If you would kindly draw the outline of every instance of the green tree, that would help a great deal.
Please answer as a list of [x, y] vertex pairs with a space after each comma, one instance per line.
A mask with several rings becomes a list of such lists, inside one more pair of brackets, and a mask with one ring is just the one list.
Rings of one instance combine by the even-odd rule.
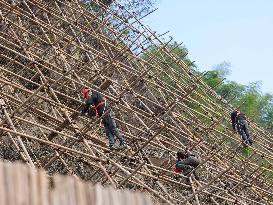
[[248, 116], [264, 127], [270, 130], [273, 130], [273, 95], [269, 93], [263, 94], [261, 90], [262, 82], [254, 82], [247, 85], [242, 85], [233, 81], [230, 81], [225, 79], [230, 73], [230, 64], [225, 62], [213, 67], [213, 70], [209, 71], [203, 80], [213, 89], [220, 95], [227, 100], [231, 100], [232, 104], [236, 107], [240, 107], [241, 110]]
[[[149, 48], [146, 52], [141, 55], [141, 59], [142, 58], [147, 61], [150, 61], [150, 59], [154, 59], [154, 65], [163, 70], [163, 71], [159, 77], [160, 79], [161, 80], [171, 86], [175, 87], [176, 83], [169, 77], [172, 77], [179, 82], [179, 81], [183, 83], [182, 78], [183, 74], [184, 75], [183, 71], [184, 72], [181, 68], [177, 63], [175, 59], [183, 59], [184, 62], [188, 65], [191, 70], [194, 70], [196, 67], [194, 63], [187, 56], [188, 52], [187, 48], [181, 45], [174, 41], [168, 45], [166, 47], [167, 50], [171, 51], [172, 55], [172, 58], [170, 55], [165, 49], [161, 49], [162, 45], [158, 46], [154, 45]], [[152, 69], [151, 68], [150, 75], [156, 75], [156, 71]], [[170, 68], [176, 72], [168, 72]]]
[[223, 63], [216, 65], [212, 70], [208, 71], [206, 75], [205, 75], [203, 79], [211, 88], [216, 89], [217, 89], [216, 87], [223, 81], [224, 81], [226, 76], [229, 75], [230, 71], [229, 69], [230, 67], [230, 63], [226, 62], [223, 62]]
[[[220, 95], [228, 101], [230, 101], [235, 107], [239, 107], [249, 117], [264, 127], [270, 130], [273, 130], [273, 95], [268, 93], [265, 94], [261, 92], [261, 82], [254, 82], [247, 85], [243, 85], [233, 81], [230, 81], [226, 79], [230, 73], [230, 63], [224, 62], [213, 67], [213, 69], [207, 72], [203, 79], [206, 83]], [[156, 46], [151, 46], [141, 57], [148, 61], [156, 55], [157, 59], [153, 64], [158, 67], [167, 72], [165, 74], [163, 71], [159, 77], [159, 79], [167, 84], [171, 89], [176, 87], [176, 83], [169, 77], [168, 69], [173, 69], [177, 72], [170, 74], [172, 75], [177, 75], [171, 77], [175, 77], [178, 81], [182, 79], [183, 73], [180, 66], [163, 50], [159, 50], [160, 47]], [[200, 74], [195, 65], [187, 56], [188, 51], [185, 47], [180, 45], [176, 42], [173, 42], [166, 47], [170, 50], [172, 50], [172, 54], [176, 56], [177, 58], [182, 59], [185, 63], [189, 65], [191, 70], [196, 74]], [[193, 104], [189, 104], [189, 106], [197, 111], [201, 111], [199, 107]], [[151, 76], [156, 75], [156, 71], [151, 69], [150, 74]], [[199, 103], [200, 99], [196, 98]], [[184, 83], [186, 82], [180, 81]]]
[[117, 2], [124, 6], [126, 9], [134, 13], [135, 14], [140, 15], [144, 15], [151, 11], [159, 1], [160, 0], [118, 0]]
[[254, 82], [247, 86], [241, 97], [237, 102], [237, 105], [241, 104], [241, 110], [244, 112], [258, 123], [259, 123], [266, 128], [272, 130], [273, 118], [273, 95], [269, 93], [263, 94], [260, 89], [261, 85], [261, 82]]
[[[134, 14], [140, 15], [144, 15], [152, 10], [158, 2], [160, 0], [116, 0], [116, 4], [113, 0], [100, 0], [97, 2], [100, 2], [106, 6], [107, 7], [118, 7], [117, 4], [121, 5], [121, 6], [127, 10], [128, 10]], [[96, 1], [90, 0], [81, 0], [81, 2], [85, 4], [87, 6], [92, 10], [98, 11], [98, 7], [97, 6]], [[125, 13], [122, 14], [128, 17], [125, 11]]]
[[237, 102], [241, 97], [243, 93], [243, 92], [246, 88], [246, 86], [236, 83], [238, 82], [232, 81], [224, 81], [224, 83], [220, 86], [217, 88], [216, 92], [220, 95], [225, 99], [229, 101], [231, 100]]

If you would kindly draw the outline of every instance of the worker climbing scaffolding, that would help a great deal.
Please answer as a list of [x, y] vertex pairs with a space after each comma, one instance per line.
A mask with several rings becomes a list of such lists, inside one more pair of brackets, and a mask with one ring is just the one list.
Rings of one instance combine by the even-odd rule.
[[199, 180], [199, 176], [196, 170], [196, 168], [201, 162], [201, 158], [196, 155], [186, 150], [185, 152], [177, 152], [177, 159], [175, 164], [175, 168], [174, 169], [176, 173], [183, 173], [184, 176], [188, 176], [193, 170], [193, 174], [197, 180]]
[[250, 135], [249, 129], [248, 127], [248, 123], [246, 119], [245, 114], [240, 111], [239, 109], [235, 109], [231, 114], [232, 127], [235, 132], [237, 128], [237, 131], [240, 135], [243, 141], [243, 142], [246, 146], [250, 145], [250, 147], [253, 143], [253, 141]]
[[[122, 149], [127, 149], [128, 147], [126, 144], [124, 137], [123, 137], [118, 128], [115, 121], [115, 114], [107, 103], [105, 98], [98, 92], [96, 91], [92, 91], [88, 88], [84, 88], [82, 91], [82, 96], [85, 100], [85, 104], [84, 108], [80, 111], [83, 116], [87, 113], [88, 117], [94, 117], [92, 116], [102, 117], [102, 122], [104, 126], [105, 131], [109, 141], [109, 147], [111, 150]], [[115, 137], [118, 138], [119, 142], [119, 146], [116, 146], [115, 141]]]

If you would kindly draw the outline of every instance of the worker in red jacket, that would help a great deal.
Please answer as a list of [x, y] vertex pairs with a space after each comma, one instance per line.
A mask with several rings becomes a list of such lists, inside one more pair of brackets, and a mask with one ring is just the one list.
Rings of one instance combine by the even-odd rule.
[[[103, 98], [101, 94], [96, 91], [92, 91], [88, 88], [84, 88], [82, 91], [82, 95], [85, 101], [85, 105], [83, 109], [80, 111], [83, 116], [87, 111], [89, 116], [95, 116], [99, 117], [103, 116], [102, 119], [105, 131], [109, 141], [109, 147], [111, 150], [118, 149], [127, 149], [128, 147], [126, 144], [124, 137], [123, 137], [118, 128], [115, 121], [115, 113], [111, 110], [110, 106], [106, 103], [106, 99]], [[119, 142], [119, 146], [115, 146], [115, 137], [118, 138]], [[106, 113], [105, 115], [103, 114]]]
[[173, 170], [177, 173], [183, 173], [183, 175], [187, 176], [192, 170], [193, 172], [193, 174], [198, 181], [199, 179], [199, 177], [197, 172], [195, 168], [201, 163], [201, 159], [197, 156], [188, 151], [184, 151], [186, 152], [177, 152], [177, 158], [175, 166], [175, 170]]

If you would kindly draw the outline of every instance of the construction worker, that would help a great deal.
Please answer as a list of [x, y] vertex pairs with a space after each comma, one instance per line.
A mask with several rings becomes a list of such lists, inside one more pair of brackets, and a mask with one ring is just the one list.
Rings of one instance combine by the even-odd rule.
[[195, 168], [201, 163], [201, 159], [197, 156], [188, 151], [184, 151], [186, 152], [177, 152], [177, 159], [175, 165], [175, 172], [178, 173], [183, 173], [184, 176], [186, 176], [193, 170], [194, 170], [193, 173], [196, 179], [199, 180], [199, 177], [197, 173]]
[[239, 109], [235, 109], [231, 114], [232, 127], [235, 132], [236, 130], [236, 128], [242, 139], [245, 145], [252, 145], [253, 142], [249, 132], [248, 125], [244, 112], [243, 114]]
[[[117, 127], [115, 120], [115, 115], [114, 113], [106, 102], [106, 99], [102, 97], [102, 95], [96, 91], [92, 91], [88, 88], [84, 88], [82, 91], [82, 95], [85, 101], [85, 105], [83, 109], [80, 111], [82, 115], [86, 114], [88, 111], [88, 116], [92, 117], [93, 116], [102, 117], [100, 116], [104, 115], [102, 118], [102, 122], [104, 126], [105, 131], [109, 141], [109, 147], [111, 150], [118, 149], [125, 149], [129, 147], [127, 146], [124, 138]], [[115, 146], [115, 137], [119, 139], [119, 146]]]

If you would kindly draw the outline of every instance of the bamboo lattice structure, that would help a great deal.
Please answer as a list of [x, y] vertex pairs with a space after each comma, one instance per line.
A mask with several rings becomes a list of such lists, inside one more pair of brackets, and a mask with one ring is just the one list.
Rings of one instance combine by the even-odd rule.
[[[255, 143], [248, 153], [243, 152], [240, 137], [231, 130], [230, 123], [231, 103], [219, 96], [201, 80], [205, 74], [196, 76], [183, 59], [179, 58], [168, 45], [172, 40], [165, 42], [160, 38], [165, 34], [157, 35], [141, 22], [141, 18], [115, 1], [110, 6], [95, 0], [91, 6], [78, 0], [30, 0], [0, 0], [0, 85], [1, 113], [0, 117], [1, 158], [12, 161], [20, 160], [32, 167], [43, 168], [50, 174], [57, 172], [78, 177], [85, 180], [122, 189], [138, 190], [150, 194], [156, 203], [173, 204], [273, 204], [272, 134], [251, 122], [250, 129]], [[124, 152], [110, 151], [100, 124], [100, 119], [80, 116], [79, 111], [83, 104], [80, 94], [82, 87], [89, 87], [108, 97], [111, 106], [116, 114], [116, 120], [131, 149]], [[177, 151], [186, 148], [202, 157], [202, 163], [197, 169], [200, 174], [200, 181], [190, 175], [190, 184], [186, 183], [186, 177], [178, 176], [172, 169]], [[156, 53], [148, 52], [151, 47], [156, 48]]]

